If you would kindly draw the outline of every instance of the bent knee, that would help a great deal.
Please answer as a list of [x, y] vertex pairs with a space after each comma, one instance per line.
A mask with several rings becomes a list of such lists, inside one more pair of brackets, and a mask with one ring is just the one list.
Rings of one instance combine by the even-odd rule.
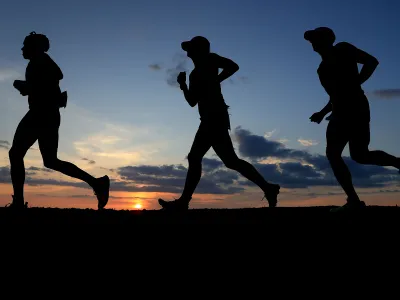
[[12, 147], [11, 148], [9, 151], [9, 159], [12, 160], [19, 159], [23, 159], [25, 155], [25, 152], [21, 151], [18, 148]]
[[15, 153], [13, 149], [14, 148], [11, 148], [8, 153], [9, 153], [9, 156], [10, 160], [14, 158], [15, 157]]
[[340, 158], [341, 158], [341, 156], [342, 152], [337, 150], [338, 149], [332, 148], [328, 148], [327, 146], [326, 151], [326, 156], [330, 161], [333, 160]]
[[236, 170], [238, 167], [241, 161], [242, 160], [237, 157], [234, 158], [224, 159], [223, 162], [225, 166], [229, 169], [231, 169]]
[[51, 159], [44, 159], [43, 162], [45, 167], [51, 169], [57, 169], [57, 168], [59, 164], [59, 160], [57, 158]]
[[350, 152], [350, 156], [352, 160], [358, 163], [363, 164], [368, 161], [368, 151], [352, 151], [354, 152]]
[[201, 156], [191, 152], [191, 153], [188, 154], [188, 160], [189, 164], [201, 164], [202, 160], [202, 157]]

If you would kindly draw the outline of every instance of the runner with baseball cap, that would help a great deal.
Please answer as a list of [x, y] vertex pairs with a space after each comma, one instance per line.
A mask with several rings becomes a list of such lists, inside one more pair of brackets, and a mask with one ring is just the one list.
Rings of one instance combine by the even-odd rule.
[[[198, 106], [201, 121], [188, 157], [189, 165], [184, 189], [180, 198], [172, 201], [158, 200], [163, 209], [180, 210], [187, 210], [193, 194], [201, 178], [202, 170], [202, 159], [211, 146], [227, 168], [233, 169], [260, 187], [271, 207], [275, 207], [280, 188], [278, 184], [268, 183], [251, 164], [239, 158], [236, 154], [229, 134], [230, 124], [228, 109], [221, 91], [221, 82], [230, 77], [239, 70], [239, 66], [230, 59], [221, 56], [215, 53], [210, 52], [210, 42], [204, 36], [195, 36], [191, 40], [180, 43], [182, 48], [192, 60], [194, 64], [194, 68], [189, 76], [189, 88], [186, 83], [186, 72], [181, 72], [178, 76], [177, 80], [186, 100], [191, 107]], [[223, 70], [219, 74], [219, 69]]]
[[[334, 174], [347, 196], [347, 202], [344, 206], [333, 209], [332, 212], [352, 210], [365, 207], [365, 203], [360, 200], [353, 186], [351, 174], [341, 155], [348, 142], [351, 158], [358, 163], [367, 165], [390, 166], [400, 169], [400, 159], [380, 150], [369, 151], [370, 137], [370, 111], [369, 102], [361, 86], [372, 75], [379, 63], [377, 59], [371, 55], [346, 42], [340, 42], [334, 45], [336, 37], [332, 29], [325, 27], [319, 27], [313, 30], [309, 30], [304, 33], [305, 40], [309, 41], [316, 52], [321, 56], [322, 60], [317, 71], [321, 83], [330, 98], [328, 104], [320, 111], [311, 115], [310, 120], [319, 124], [329, 112], [332, 112], [326, 132], [326, 138], [327, 142], [326, 153]], [[359, 73], [358, 64], [364, 65]]]

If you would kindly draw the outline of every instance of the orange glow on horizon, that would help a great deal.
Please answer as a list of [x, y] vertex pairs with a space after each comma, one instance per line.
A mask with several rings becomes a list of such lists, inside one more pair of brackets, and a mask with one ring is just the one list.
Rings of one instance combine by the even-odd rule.
[[[25, 200], [29, 203], [29, 207], [77, 208], [84, 209], [97, 209], [97, 200], [90, 190], [81, 188], [48, 185], [40, 186], [31, 186], [27, 185], [25, 191]], [[239, 194], [233, 195], [221, 195], [195, 194], [191, 203], [191, 208], [231, 208], [264, 207], [268, 206], [267, 201], [261, 201], [262, 193], [255, 188]], [[113, 192], [106, 208], [120, 210], [156, 210], [160, 209], [157, 199], [160, 198], [170, 201], [180, 196], [172, 193], [142, 192]], [[345, 203], [345, 195], [339, 188], [333, 189], [329, 187], [329, 191], [336, 191], [335, 195], [324, 195], [326, 188], [314, 188], [316, 195], [307, 195], [308, 192], [300, 190], [299, 193], [293, 193], [289, 190], [283, 189], [278, 204], [279, 207], [295, 207], [337, 205], [341, 205]], [[375, 189], [364, 189], [360, 191], [360, 195], [367, 205], [393, 206], [400, 205], [399, 197], [400, 193], [396, 192], [390, 193], [381, 193], [379, 190], [374, 194]], [[12, 201], [12, 186], [9, 184], [0, 183], [0, 207], [4, 206]]]
[[134, 208], [137, 209], [142, 209], [142, 205], [139, 203], [138, 203], [134, 205]]

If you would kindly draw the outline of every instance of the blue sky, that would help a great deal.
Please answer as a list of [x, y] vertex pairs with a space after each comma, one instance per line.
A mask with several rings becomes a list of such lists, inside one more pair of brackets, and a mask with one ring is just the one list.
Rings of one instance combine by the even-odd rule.
[[[22, 1], [10, 2], [3, 6], [0, 14], [0, 33], [2, 40], [0, 51], [0, 140], [11, 142], [16, 126], [28, 107], [25, 99], [12, 89], [12, 80], [22, 78], [27, 62], [22, 58], [20, 49], [24, 38], [31, 31], [47, 34], [51, 42], [50, 55], [60, 66], [65, 76], [60, 86], [69, 93], [69, 105], [62, 113], [60, 158], [69, 159], [100, 177], [105, 168], [115, 168], [134, 165], [187, 164], [185, 160], [199, 122], [197, 108], [188, 107], [179, 89], [167, 85], [166, 69], [175, 67], [174, 57], [184, 54], [179, 43], [196, 35], [206, 36], [211, 42], [212, 50], [239, 63], [240, 69], [231, 82], [224, 83], [223, 92], [231, 113], [232, 129], [240, 126], [255, 135], [265, 136], [270, 140], [279, 141], [289, 148], [305, 150], [317, 154], [324, 155], [326, 122], [318, 126], [309, 122], [309, 116], [323, 107], [328, 99], [318, 80], [316, 72], [320, 58], [303, 38], [304, 31], [319, 26], [329, 26], [335, 31], [338, 41], [347, 41], [377, 57], [380, 64], [374, 75], [363, 87], [367, 93], [382, 89], [399, 89], [398, 77], [400, 45], [397, 30], [400, 26], [398, 15], [400, 4], [395, 1], [250, 1], [136, 1], [74, 1], [56, 3], [52, 1]], [[400, 101], [371, 96], [371, 148], [384, 150], [396, 155], [400, 155], [397, 131], [400, 121], [397, 115], [400, 108]], [[33, 152], [27, 159], [32, 166], [43, 167], [39, 156]], [[4, 150], [2, 166], [8, 166], [7, 154]], [[82, 156], [97, 162], [86, 166]], [[9, 187], [4, 190], [4, 200], [9, 196]], [[59, 205], [56, 194], [50, 202]], [[192, 68], [191, 61], [186, 61], [188, 71]], [[217, 205], [229, 206], [228, 200]], [[67, 177], [61, 175], [60, 180], [69, 181]], [[154, 70], [151, 65], [158, 65], [160, 70]], [[206, 157], [212, 157], [212, 149]]]

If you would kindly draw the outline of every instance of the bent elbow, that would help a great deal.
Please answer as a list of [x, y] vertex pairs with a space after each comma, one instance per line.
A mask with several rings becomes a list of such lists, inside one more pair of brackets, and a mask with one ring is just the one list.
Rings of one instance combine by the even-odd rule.
[[375, 67], [377, 67], [379, 64], [378, 58], [377, 60], [374, 56], [374, 58], [372, 58], [370, 64], [374, 66]]
[[238, 71], [239, 69], [239, 65], [235, 63], [234, 64], [232, 67], [232, 70], [234, 73]]
[[191, 107], [194, 107], [197, 103], [197, 101], [196, 101], [191, 97], [186, 97], [185, 96], [186, 100]]

